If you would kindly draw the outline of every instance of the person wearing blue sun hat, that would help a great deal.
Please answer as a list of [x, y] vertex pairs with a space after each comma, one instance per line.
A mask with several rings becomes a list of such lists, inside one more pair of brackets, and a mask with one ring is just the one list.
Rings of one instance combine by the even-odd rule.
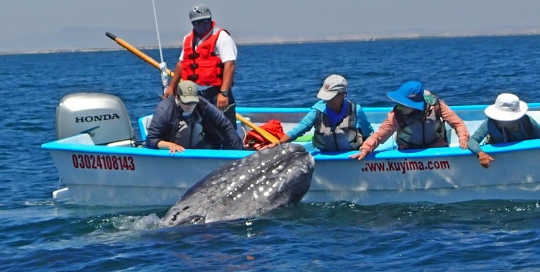
[[388, 114], [387, 118], [380, 126], [377, 132], [373, 133], [362, 145], [359, 152], [350, 157], [354, 159], [362, 160], [377, 147], [380, 143], [384, 143], [394, 132], [397, 132], [396, 140], [399, 150], [449, 146], [446, 135], [445, 122], [449, 124], [457, 133], [459, 140], [459, 144], [462, 149], [466, 149], [469, 137], [469, 133], [463, 121], [444, 102], [428, 90], [425, 90], [423, 84], [418, 81], [407, 81], [394, 91], [387, 93], [388, 97], [398, 104]]

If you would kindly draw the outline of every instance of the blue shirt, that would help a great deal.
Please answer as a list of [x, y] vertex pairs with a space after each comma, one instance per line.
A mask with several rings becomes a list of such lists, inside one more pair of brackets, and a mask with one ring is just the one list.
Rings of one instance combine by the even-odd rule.
[[334, 127], [338, 125], [340, 121], [344, 118], [347, 112], [347, 109], [349, 105], [349, 102], [345, 100], [342, 104], [342, 105], [341, 109], [339, 113], [334, 112], [333, 110], [328, 107], [326, 107], [325, 112], [328, 117], [330, 121], [332, 126]]
[[[326, 102], [321, 100], [314, 104], [311, 108], [310, 112], [308, 112], [304, 118], [300, 121], [296, 127], [286, 133], [292, 141], [301, 136], [311, 129], [314, 125], [317, 113], [319, 111], [328, 116], [331, 120], [333, 125], [337, 125], [337, 122], [343, 119], [343, 118], [346, 113], [346, 108], [347, 104], [345, 99], [340, 113], [336, 113], [331, 110], [327, 109]], [[373, 133], [373, 129], [367, 118], [360, 105], [356, 104], [356, 123], [355, 127], [361, 131], [362, 135], [366, 138]]]

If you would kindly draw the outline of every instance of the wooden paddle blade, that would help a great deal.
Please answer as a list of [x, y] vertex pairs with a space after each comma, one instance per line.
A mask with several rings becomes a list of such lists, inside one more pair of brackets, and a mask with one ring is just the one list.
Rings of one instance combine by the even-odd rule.
[[279, 139], [278, 139], [273, 135], [260, 127], [251, 122], [241, 115], [237, 113], [236, 114], [236, 118], [245, 124], [259, 133], [259, 134], [272, 143], [277, 144], [279, 144]]

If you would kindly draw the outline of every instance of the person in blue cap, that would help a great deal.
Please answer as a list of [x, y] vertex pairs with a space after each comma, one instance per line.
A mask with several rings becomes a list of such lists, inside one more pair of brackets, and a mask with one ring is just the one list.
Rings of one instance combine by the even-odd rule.
[[399, 149], [410, 149], [448, 146], [448, 142], [444, 122], [447, 122], [457, 133], [459, 140], [459, 144], [462, 149], [466, 149], [469, 137], [469, 133], [463, 121], [440, 99], [428, 90], [425, 90], [421, 82], [417, 81], [408, 81], [401, 85], [399, 89], [386, 95], [397, 104], [388, 114], [387, 118], [380, 126], [377, 132], [371, 135], [362, 145], [359, 152], [351, 156], [351, 158], [361, 160], [374, 150], [381, 143], [385, 142], [393, 133], [397, 131], [396, 141]]

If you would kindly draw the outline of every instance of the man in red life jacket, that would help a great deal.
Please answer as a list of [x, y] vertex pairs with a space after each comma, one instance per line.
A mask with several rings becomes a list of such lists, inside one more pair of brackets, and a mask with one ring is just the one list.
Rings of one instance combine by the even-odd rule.
[[184, 37], [183, 44], [183, 49], [174, 72], [174, 76], [165, 91], [164, 96], [167, 97], [174, 93], [176, 87], [180, 80], [190, 80], [196, 82], [201, 96], [205, 98], [220, 109], [236, 129], [236, 122], [235, 101], [231, 90], [235, 68], [235, 62], [237, 55], [237, 49], [234, 41], [226, 30], [217, 27], [214, 21], [212, 21], [212, 15], [208, 7], [201, 5], [196, 5], [189, 13], [189, 17], [193, 26], [193, 30]]

